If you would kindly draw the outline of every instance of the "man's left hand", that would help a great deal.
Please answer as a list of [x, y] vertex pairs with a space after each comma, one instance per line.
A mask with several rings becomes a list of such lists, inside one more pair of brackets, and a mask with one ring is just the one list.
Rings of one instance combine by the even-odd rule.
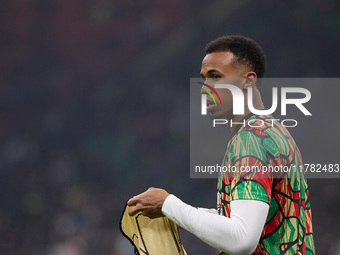
[[164, 202], [166, 198], [170, 195], [168, 192], [163, 189], [155, 188], [149, 188], [148, 190], [128, 200], [127, 205], [130, 206], [135, 206], [129, 211], [129, 215], [132, 216], [138, 213], [138, 212], [142, 212], [142, 215], [152, 218], [162, 217], [164, 216], [161, 210]]

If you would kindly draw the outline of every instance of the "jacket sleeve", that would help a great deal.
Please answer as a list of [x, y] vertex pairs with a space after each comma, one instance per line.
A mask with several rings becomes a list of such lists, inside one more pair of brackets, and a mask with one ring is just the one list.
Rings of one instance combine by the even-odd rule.
[[255, 250], [258, 243], [265, 223], [269, 208], [267, 203], [257, 200], [237, 200], [231, 201], [231, 211], [230, 218], [213, 213], [210, 209], [206, 210], [202, 208], [197, 209], [183, 202], [174, 195], [169, 195], [165, 201], [162, 208], [163, 214], [180, 226], [196, 236], [211, 246], [217, 249], [232, 255], [250, 254]]

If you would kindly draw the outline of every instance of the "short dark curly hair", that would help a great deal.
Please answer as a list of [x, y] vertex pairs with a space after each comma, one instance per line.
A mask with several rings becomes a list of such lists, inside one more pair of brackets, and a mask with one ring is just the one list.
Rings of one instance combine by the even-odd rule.
[[[262, 49], [253, 39], [249, 38], [239, 35], [229, 35], [220, 37], [208, 43], [205, 48], [205, 53], [208, 54], [216, 52], [230, 52], [234, 54], [236, 63], [243, 65], [250, 68], [256, 73], [258, 78], [263, 78], [266, 68], [265, 57], [264, 53]], [[260, 81], [257, 85], [258, 88], [260, 88]]]

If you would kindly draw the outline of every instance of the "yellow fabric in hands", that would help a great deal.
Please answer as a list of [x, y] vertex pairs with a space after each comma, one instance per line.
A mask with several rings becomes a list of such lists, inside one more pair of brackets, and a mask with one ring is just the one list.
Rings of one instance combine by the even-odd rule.
[[129, 216], [128, 211], [133, 207], [126, 206], [121, 219], [120, 227], [123, 234], [135, 247], [138, 252], [137, 254], [141, 255], [145, 254], [150, 255], [160, 255], [158, 254], [167, 255], [186, 255], [186, 253], [180, 242], [180, 239], [178, 231], [177, 225], [166, 217], [162, 217], [153, 219], [143, 216], [141, 212], [133, 216]]

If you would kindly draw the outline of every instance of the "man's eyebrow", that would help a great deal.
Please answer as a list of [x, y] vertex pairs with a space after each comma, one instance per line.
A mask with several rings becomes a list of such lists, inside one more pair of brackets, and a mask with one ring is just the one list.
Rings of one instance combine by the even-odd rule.
[[[207, 75], [212, 74], [210, 73], [215, 73], [215, 72], [219, 73], [221, 72], [215, 69], [211, 69], [207, 71]], [[200, 76], [204, 76], [201, 71]]]

